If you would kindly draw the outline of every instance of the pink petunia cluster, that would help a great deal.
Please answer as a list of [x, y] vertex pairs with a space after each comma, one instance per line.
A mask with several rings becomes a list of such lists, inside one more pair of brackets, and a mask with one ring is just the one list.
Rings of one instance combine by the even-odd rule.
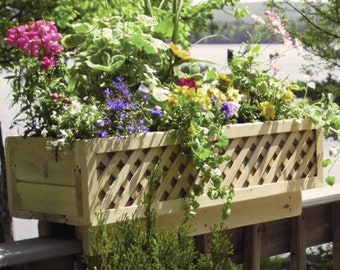
[[24, 54], [30, 57], [37, 57], [41, 62], [42, 68], [47, 69], [56, 66], [56, 62], [55, 55], [60, 53], [63, 49], [63, 46], [58, 42], [62, 37], [57, 28], [54, 22], [50, 21], [46, 22], [43, 20], [39, 20], [35, 22], [30, 22], [26, 25], [20, 25], [17, 27], [10, 28], [7, 32], [7, 36], [5, 39], [6, 44], [11, 45], [22, 50]]

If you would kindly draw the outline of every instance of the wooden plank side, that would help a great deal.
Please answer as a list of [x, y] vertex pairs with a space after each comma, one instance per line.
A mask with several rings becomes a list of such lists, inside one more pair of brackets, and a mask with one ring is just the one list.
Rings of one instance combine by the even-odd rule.
[[[300, 190], [306, 186], [304, 185], [312, 186], [315, 179], [311, 178], [306, 183], [306, 179], [302, 179], [294, 181], [276, 183], [248, 188], [238, 189], [235, 190], [235, 197], [233, 201], [233, 205], [241, 203], [246, 204], [248, 200], [250, 203], [259, 201], [260, 204], [266, 197], [275, 198], [276, 195], [279, 201], [283, 196], [287, 196], [289, 199], [290, 194], [297, 192], [299, 197], [298, 201], [301, 205], [301, 195]], [[184, 207], [185, 199], [177, 199], [175, 200], [166, 201], [155, 203], [153, 206], [160, 216], [166, 215], [176, 216], [176, 212], [180, 218], [183, 214], [182, 212]], [[136, 206], [125, 207], [114, 209], [109, 209], [107, 210], [101, 209], [104, 217], [107, 223], [112, 223], [117, 221], [122, 215], [127, 214], [130, 218], [136, 211], [137, 215], [143, 215], [143, 206]], [[211, 200], [206, 194], [199, 197], [198, 201], [200, 204], [200, 211], [205, 211], [208, 209], [216, 208], [221, 209], [224, 200]], [[221, 212], [216, 211], [217, 216], [219, 216]], [[175, 218], [174, 221], [175, 223], [180, 221]], [[92, 220], [93, 224], [97, 224], [95, 220]], [[277, 212], [279, 216], [282, 213]]]
[[277, 133], [281, 133], [295, 131], [314, 129], [316, 128], [312, 122], [308, 119], [288, 119], [286, 120], [279, 120], [275, 121], [259, 122], [242, 124], [238, 124], [228, 125], [224, 127], [223, 132], [230, 138], [245, 137], [261, 135]]
[[46, 140], [43, 138], [30, 138], [26, 139], [22, 137], [6, 137], [7, 157], [7, 161], [15, 167], [15, 172], [16, 178], [20, 181], [42, 183], [46, 184], [51, 183], [58, 185], [69, 186], [75, 186], [74, 172], [74, 164], [72, 152], [67, 149], [63, 151], [46, 150]]
[[305, 270], [306, 268], [306, 247], [307, 249], [306, 240], [306, 221], [303, 211], [302, 214], [299, 216], [292, 219], [291, 241], [290, 264], [290, 269], [299, 270]]
[[333, 202], [340, 201], [340, 184], [336, 184], [332, 186], [326, 185], [318, 188], [307, 190], [302, 191], [302, 201], [303, 207], [311, 207], [315, 206], [329, 203]]
[[[261, 223], [277, 219], [281, 219], [299, 215], [301, 212], [301, 196], [299, 192], [295, 192], [293, 193], [288, 193], [269, 197], [259, 198], [255, 200], [250, 200], [239, 202], [234, 202], [231, 207], [232, 214], [227, 220], [223, 220], [221, 217], [222, 206], [210, 207], [197, 210], [197, 216], [191, 225], [195, 235], [206, 233], [209, 233], [210, 227], [216, 224], [223, 223], [228, 229], [254, 224]], [[169, 215], [159, 216], [158, 225], [168, 227], [179, 225], [182, 220], [183, 214], [180, 212], [176, 212]]]
[[282, 254], [286, 252], [290, 251], [290, 246], [291, 224], [291, 218], [275, 220], [264, 223], [264, 229], [262, 235], [261, 257], [265, 258], [276, 255]]
[[323, 161], [324, 157], [323, 153], [324, 149], [323, 147], [324, 143], [324, 134], [322, 130], [320, 129], [318, 129], [314, 132], [316, 132], [316, 162], [317, 170], [318, 182], [318, 186], [323, 186], [324, 184], [324, 172]]
[[68, 216], [77, 216], [77, 210], [75, 187], [59, 186], [38, 184], [34, 183], [18, 182], [17, 186], [18, 194], [16, 199], [18, 200], [18, 209], [22, 211], [25, 210], [32, 213], [37, 212], [50, 214], [54, 214]]
[[332, 242], [332, 213], [331, 204], [325, 204], [312, 207], [303, 208], [303, 211], [306, 222], [306, 227], [308, 232], [311, 232], [306, 235], [306, 242], [307, 246], [315, 246], [323, 243]]
[[260, 270], [261, 252], [262, 233], [263, 229], [263, 225], [261, 224], [255, 224], [253, 225], [247, 226], [245, 229], [244, 250], [244, 254], [243, 269], [246, 270]]
[[[84, 143], [96, 153], [105, 153], [115, 151], [120, 151], [126, 149], [135, 150], [133, 149], [150, 148], [168, 145], [172, 145], [176, 144], [176, 135], [175, 131], [168, 131], [166, 132], [154, 132], [143, 135], [138, 135], [134, 137], [130, 137], [120, 141], [113, 139], [89, 139], [78, 143]], [[315, 127], [309, 119], [286, 119], [288, 120], [271, 121], [263, 122], [247, 123], [228, 125], [223, 128], [223, 132], [230, 138], [245, 137], [268, 134], [269, 133], [278, 133], [311, 129], [315, 129]]]

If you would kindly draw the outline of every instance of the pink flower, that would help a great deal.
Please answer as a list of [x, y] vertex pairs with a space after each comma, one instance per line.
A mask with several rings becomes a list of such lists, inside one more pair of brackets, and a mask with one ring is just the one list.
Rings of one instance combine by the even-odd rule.
[[303, 52], [303, 45], [301, 41], [297, 38], [295, 38], [294, 42], [294, 46], [298, 51], [299, 54]]
[[48, 69], [56, 66], [56, 62], [54, 56], [44, 56], [41, 61], [41, 64], [44, 69]]
[[283, 41], [286, 46], [290, 46], [293, 45], [292, 39], [289, 33], [290, 32], [287, 32], [279, 16], [273, 12], [269, 11], [266, 11], [265, 14], [269, 19], [270, 20], [269, 29], [275, 34], [280, 34], [282, 37]]
[[36, 57], [41, 60], [42, 67], [46, 69], [47, 68], [54, 67], [56, 64], [55, 55], [60, 53], [64, 49], [62, 45], [59, 44], [59, 41], [62, 37], [57, 28], [54, 22], [46, 22], [42, 20], [39, 20], [35, 22], [30, 22], [26, 25], [21, 25], [16, 28], [10, 28], [7, 32], [7, 36], [5, 39], [6, 44], [11, 45], [22, 50], [24, 54], [30, 57]]

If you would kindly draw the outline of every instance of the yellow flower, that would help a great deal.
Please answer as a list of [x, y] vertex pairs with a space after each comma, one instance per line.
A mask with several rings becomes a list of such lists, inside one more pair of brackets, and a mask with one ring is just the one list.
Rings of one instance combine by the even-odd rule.
[[169, 97], [168, 102], [168, 106], [171, 108], [173, 108], [177, 106], [179, 102], [178, 97], [175, 95], [173, 95]]
[[261, 111], [261, 115], [267, 120], [273, 120], [275, 118], [276, 110], [274, 105], [268, 101], [265, 101], [260, 103]]
[[281, 99], [286, 102], [289, 103], [291, 103], [293, 100], [294, 96], [293, 92], [289, 89], [288, 88], [286, 92], [282, 94]]
[[188, 60], [192, 58], [191, 54], [187, 51], [178, 47], [177, 45], [172, 42], [170, 42], [170, 47], [171, 51], [175, 54], [174, 55], [180, 59], [184, 60]]
[[219, 82], [224, 83], [228, 83], [228, 85], [231, 81], [231, 80], [230, 76], [224, 73], [218, 73], [218, 78]]
[[235, 101], [240, 102], [242, 100], [242, 96], [239, 92], [239, 90], [232, 88], [228, 88], [227, 93], [228, 99], [232, 101]]
[[197, 95], [196, 90], [195, 88], [182, 87], [182, 91], [184, 95], [184, 97], [188, 100], [194, 100], [195, 96]]
[[190, 125], [187, 130], [188, 130], [188, 132], [193, 134], [194, 132], [195, 134], [195, 127], [194, 123], [191, 122]]

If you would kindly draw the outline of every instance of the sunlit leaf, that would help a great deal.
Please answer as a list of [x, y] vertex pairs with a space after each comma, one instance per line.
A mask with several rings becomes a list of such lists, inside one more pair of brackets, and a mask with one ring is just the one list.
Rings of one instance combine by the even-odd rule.
[[331, 186], [333, 186], [335, 182], [335, 177], [333, 176], [327, 176], [326, 179], [326, 183]]

